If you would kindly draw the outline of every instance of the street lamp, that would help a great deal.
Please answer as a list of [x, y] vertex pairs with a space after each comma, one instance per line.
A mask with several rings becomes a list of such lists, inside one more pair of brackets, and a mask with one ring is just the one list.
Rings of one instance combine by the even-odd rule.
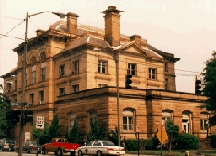
[[[24, 107], [26, 103], [25, 96], [25, 90], [26, 74], [26, 61], [27, 47], [28, 41], [27, 37], [28, 27], [28, 18], [32, 17], [30, 16], [35, 16], [46, 12], [39, 12], [34, 14], [28, 15], [28, 11], [26, 14], [25, 22], [26, 20], [25, 36], [25, 44], [24, 49], [23, 62], [22, 79], [22, 99], [21, 110], [20, 125], [19, 142], [19, 151], [18, 156], [22, 156], [22, 148], [21, 144], [22, 146], [23, 131], [23, 127], [24, 127], [22, 123], [21, 123], [23, 119], [23, 113]], [[54, 14], [61, 17], [61, 18], [65, 16], [66, 15], [62, 13], [52, 12]]]
[[119, 51], [117, 50], [112, 51], [112, 52], [109, 50], [102, 50], [98, 48], [93, 48], [94, 51], [103, 51], [110, 55], [110, 57], [111, 55], [114, 61], [115, 61], [116, 67], [116, 80], [117, 96], [117, 113], [118, 119], [117, 117], [118, 123], [118, 135], [117, 133], [118, 137], [118, 144], [120, 147], [120, 120], [119, 105]]
[[208, 141], [208, 132], [209, 126], [208, 125], [208, 121], [206, 121], [207, 131], [207, 137], [206, 137]]

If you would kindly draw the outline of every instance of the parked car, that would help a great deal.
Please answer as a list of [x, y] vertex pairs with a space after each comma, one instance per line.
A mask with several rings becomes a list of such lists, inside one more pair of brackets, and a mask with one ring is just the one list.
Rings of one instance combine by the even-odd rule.
[[43, 145], [42, 148], [42, 154], [46, 155], [49, 152], [54, 152], [55, 155], [62, 156], [64, 152], [65, 153], [70, 152], [70, 154], [71, 156], [75, 156], [75, 152], [78, 147], [79, 147], [79, 144], [75, 143], [69, 143], [66, 138], [52, 138], [50, 142]]
[[125, 148], [120, 146], [116, 146], [113, 142], [109, 141], [99, 140], [95, 140], [97, 141], [91, 141], [84, 146], [79, 147], [76, 151], [77, 151], [78, 155], [78, 156], [89, 155], [95, 155], [99, 156], [106, 155], [125, 155]]
[[[42, 147], [43, 146], [39, 145], [36, 141], [27, 141], [23, 143], [22, 147], [22, 151], [26, 151], [28, 153], [37, 153], [37, 150], [39, 154], [40, 152], [41, 154]], [[16, 151], [19, 152], [19, 147], [17, 147]], [[38, 147], [38, 150], [37, 149]]]
[[4, 138], [2, 139], [0, 139], [0, 150], [3, 151], [14, 151], [15, 150], [16, 142], [14, 139]]

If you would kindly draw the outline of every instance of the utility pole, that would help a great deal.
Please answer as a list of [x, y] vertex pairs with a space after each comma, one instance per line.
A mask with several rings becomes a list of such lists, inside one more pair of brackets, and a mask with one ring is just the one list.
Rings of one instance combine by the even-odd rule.
[[22, 156], [22, 148], [23, 132], [24, 126], [22, 122], [23, 120], [23, 114], [24, 106], [26, 102], [25, 101], [25, 89], [26, 83], [25, 85], [26, 79], [26, 61], [27, 45], [27, 38], [28, 22], [28, 12], [27, 12], [25, 21], [26, 21], [25, 39], [25, 45], [23, 53], [23, 62], [22, 77], [22, 99], [21, 110], [20, 125], [19, 141], [19, 151], [18, 156]]

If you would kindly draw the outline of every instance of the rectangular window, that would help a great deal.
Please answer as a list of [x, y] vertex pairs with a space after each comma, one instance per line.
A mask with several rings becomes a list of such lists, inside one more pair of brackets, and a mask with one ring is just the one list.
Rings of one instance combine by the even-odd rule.
[[206, 131], [207, 129], [208, 124], [207, 126], [207, 120], [205, 119], [200, 119], [200, 130]]
[[165, 62], [164, 67], [165, 65], [164, 70], [164, 71], [168, 72], [168, 62]]
[[15, 80], [15, 90], [17, 90], [17, 80]]
[[108, 84], [98, 84], [98, 88], [102, 88], [108, 86]]
[[152, 79], [156, 79], [156, 68], [149, 68], [149, 78]]
[[59, 92], [60, 96], [65, 94], [65, 88], [59, 88]]
[[77, 62], [73, 62], [73, 70], [72, 74], [76, 74], [79, 73], [79, 61], [75, 61]]
[[33, 105], [34, 103], [34, 94], [30, 94], [30, 100], [29, 105]]
[[72, 85], [73, 91], [73, 93], [79, 92], [79, 85], [77, 83], [76, 85]]
[[107, 73], [107, 61], [103, 61], [99, 60], [98, 63], [98, 73]]
[[136, 75], [136, 64], [132, 63], [128, 63], [128, 69], [127, 74], [134, 75]]
[[43, 91], [39, 91], [39, 101], [40, 99], [39, 104], [44, 104], [44, 91], [42, 90]]
[[46, 70], [45, 66], [44, 68], [41, 68], [41, 81], [45, 81]]
[[165, 82], [165, 90], [168, 90], [168, 79], [166, 77]]
[[35, 84], [36, 82], [36, 71], [32, 71], [32, 84]]
[[61, 65], [59, 71], [60, 69], [59, 75], [60, 73], [60, 78], [65, 76], [64, 72], [65, 66], [66, 65]]
[[123, 129], [128, 131], [132, 131], [133, 129], [133, 117], [129, 116], [124, 116], [123, 119]]

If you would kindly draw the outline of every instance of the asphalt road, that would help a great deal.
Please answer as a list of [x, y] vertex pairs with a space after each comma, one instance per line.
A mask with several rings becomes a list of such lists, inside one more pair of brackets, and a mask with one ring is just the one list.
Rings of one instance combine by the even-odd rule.
[[[18, 156], [18, 153], [17, 152], [5, 151], [0, 151], [0, 156]], [[31, 154], [23, 152], [22, 155], [23, 156], [36, 156], [36, 154]], [[53, 152], [49, 152], [49, 154], [45, 156], [55, 156]], [[125, 154], [125, 156], [138, 156], [135, 154]], [[64, 156], [70, 156], [70, 153], [64, 153]], [[153, 155], [139, 155], [142, 156], [155, 156]], [[39, 156], [43, 156], [45, 155], [39, 154], [37, 155]]]

